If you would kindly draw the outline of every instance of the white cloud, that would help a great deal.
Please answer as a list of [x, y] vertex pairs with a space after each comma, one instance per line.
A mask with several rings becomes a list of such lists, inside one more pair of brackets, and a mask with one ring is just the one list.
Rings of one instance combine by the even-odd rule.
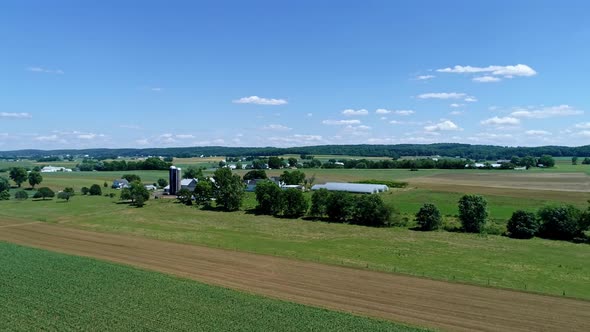
[[144, 146], [149, 144], [149, 143], [148, 139], [139, 139], [135, 141], [136, 144]]
[[463, 114], [463, 111], [452, 111], [448, 114], [453, 115], [459, 115]]
[[276, 131], [288, 131], [293, 129], [286, 126], [278, 124], [271, 124], [263, 127], [262, 128], [263, 130]]
[[399, 124], [403, 124], [405, 123], [400, 121], [394, 120], [392, 120], [388, 123], [397, 125]]
[[472, 80], [476, 82], [485, 83], [493, 82], [497, 82], [501, 81], [501, 79], [497, 77], [491, 76], [481, 76], [479, 77], [474, 77]]
[[510, 117], [499, 117], [495, 116], [495, 117], [484, 120], [480, 122], [483, 125], [516, 125], [520, 124], [520, 120], [518, 118]]
[[407, 116], [411, 115], [415, 113], [415, 111], [411, 110], [397, 110], [396, 109], [395, 114], [403, 116]]
[[163, 89], [159, 87], [153, 87], [149, 89], [154, 92], [159, 92], [163, 91]]
[[0, 112], [0, 118], [17, 119], [28, 119], [32, 118], [32, 115], [29, 113], [25, 113], [7, 112]]
[[465, 102], [476, 102], [478, 101], [477, 98], [476, 98], [472, 96], [469, 96], [464, 99]]
[[447, 68], [437, 69], [437, 72], [450, 73], [468, 74], [477, 73], [490, 73], [491, 75], [500, 76], [507, 78], [511, 78], [517, 76], [527, 77], [537, 75], [536, 71], [527, 65], [521, 64], [516, 64], [518, 65], [500, 66], [494, 65], [486, 67], [481, 67], [463, 66], [457, 65], [451, 68]]
[[462, 129], [450, 120], [445, 120], [443, 121], [433, 125], [425, 126], [424, 128], [427, 132], [446, 131], [457, 131]]
[[80, 138], [78, 139], [91, 140], [99, 136], [99, 135], [93, 133], [89, 133], [87, 134], [81, 134], [76, 137]]
[[449, 105], [450, 107], [454, 108], [458, 108], [464, 106], [464, 104], [454, 103], [453, 103]]
[[307, 113], [307, 117], [312, 117], [313, 115], [313, 113]]
[[59, 140], [59, 138], [58, 136], [54, 134], [55, 135], [42, 136], [38, 136], [34, 138], [35, 140], [40, 141], [55, 141]]
[[354, 125], [359, 124], [362, 122], [359, 120], [323, 120], [322, 123], [326, 125]]
[[416, 77], [416, 80], [429, 80], [435, 78], [435, 76], [433, 75], [420, 75]]
[[267, 140], [278, 144], [294, 146], [299, 145], [303, 145], [316, 144], [323, 141], [323, 137], [319, 135], [310, 135], [294, 134], [296, 135], [285, 136], [271, 137], [267, 138]]
[[418, 95], [418, 98], [423, 99], [459, 99], [463, 98], [467, 96], [465, 93], [460, 93], [453, 92], [449, 93], [426, 93]]
[[122, 124], [124, 125], [119, 125], [120, 128], [126, 129], [130, 129], [137, 130], [141, 129], [141, 127], [137, 125], [130, 125]]
[[28, 66], [27, 71], [38, 73], [57, 74], [61, 75], [65, 73], [62, 70], [58, 69], [50, 69], [39, 67], [29, 67]]
[[552, 135], [551, 132], [550, 132], [543, 130], [529, 130], [524, 132], [526, 133], [524, 134], [531, 136], [545, 136]]
[[583, 111], [574, 108], [568, 105], [561, 105], [557, 106], [537, 108], [529, 109], [531, 108], [524, 109], [520, 108], [509, 115], [516, 117], [536, 119], [541, 119], [555, 117], [569, 116], [576, 115], [580, 115], [584, 113]]
[[585, 131], [581, 131], [574, 134], [574, 136], [589, 137], [590, 137], [590, 130], [583, 130]]
[[374, 112], [377, 114], [388, 114], [392, 112], [391, 110], [383, 109], [378, 109]]
[[346, 116], [363, 116], [368, 115], [369, 112], [365, 109], [354, 110], [352, 109], [347, 109], [342, 111], [342, 114]]
[[176, 134], [175, 137], [179, 139], [194, 139], [195, 137], [194, 135], [190, 134]]
[[584, 129], [590, 129], [590, 122], [586, 122], [584, 123], [579, 123], [575, 125], [575, 128]]
[[248, 104], [269, 105], [282, 105], [287, 104], [287, 101], [283, 99], [262, 98], [262, 97], [255, 96], [251, 96], [249, 97], [244, 97], [237, 100], [234, 100], [233, 103], [242, 104]]

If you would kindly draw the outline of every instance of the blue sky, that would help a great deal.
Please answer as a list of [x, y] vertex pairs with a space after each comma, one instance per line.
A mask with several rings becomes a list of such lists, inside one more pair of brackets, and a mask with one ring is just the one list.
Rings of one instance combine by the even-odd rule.
[[590, 70], [590, 3], [582, 1], [228, 1], [71, 1], [4, 1], [0, 2], [0, 151], [26, 148], [155, 147], [216, 145], [233, 146], [294, 146], [328, 144], [384, 144], [449, 142], [507, 145], [590, 145], [590, 105], [588, 77]]

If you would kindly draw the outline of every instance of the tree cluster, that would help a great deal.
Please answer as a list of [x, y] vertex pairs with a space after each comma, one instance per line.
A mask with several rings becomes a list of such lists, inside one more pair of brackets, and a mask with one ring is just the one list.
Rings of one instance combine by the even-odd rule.
[[379, 195], [358, 195], [350, 194], [345, 192], [331, 191], [324, 189], [320, 189], [313, 193], [311, 201], [310, 216], [317, 218], [325, 218], [333, 222], [348, 223], [375, 227], [388, 226], [392, 212], [390, 208], [386, 206]]
[[145, 188], [143, 184], [137, 181], [132, 182], [128, 188], [122, 188], [120, 195], [120, 199], [126, 201], [131, 201], [131, 205], [138, 207], [143, 207], [146, 201], [148, 201], [150, 197], [149, 191]]
[[255, 193], [258, 204], [257, 209], [258, 213], [277, 216], [282, 216], [288, 218], [297, 218], [303, 216], [307, 212], [309, 204], [301, 190], [292, 188], [284, 190], [281, 189], [278, 185], [271, 181], [262, 181], [256, 185]]
[[537, 214], [520, 210], [513, 213], [507, 225], [508, 236], [515, 238], [527, 239], [536, 236], [544, 238], [556, 240], [565, 240], [570, 241], [576, 239], [581, 239], [586, 238], [584, 232], [589, 230], [590, 226], [590, 206], [587, 210], [582, 211], [575, 207], [570, 205], [562, 206], [547, 206], [540, 209]]
[[171, 162], [167, 162], [155, 157], [151, 157], [141, 161], [127, 161], [123, 160], [105, 161], [100, 161], [92, 159], [86, 159], [81, 163], [76, 166], [81, 171], [121, 171], [144, 170], [168, 170], [172, 164]]

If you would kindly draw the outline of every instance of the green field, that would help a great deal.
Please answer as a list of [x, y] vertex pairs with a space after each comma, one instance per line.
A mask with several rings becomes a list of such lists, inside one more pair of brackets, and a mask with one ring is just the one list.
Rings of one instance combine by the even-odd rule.
[[[0, 217], [64, 224], [68, 226], [96, 231], [138, 235], [163, 240], [282, 256], [305, 260], [421, 276], [438, 279], [464, 282], [560, 295], [565, 291], [568, 296], [590, 299], [590, 245], [538, 239], [517, 240], [499, 236], [467, 234], [448, 232], [418, 232], [399, 227], [387, 228], [371, 228], [351, 225], [275, 218], [268, 216], [258, 216], [247, 211], [228, 213], [202, 210], [181, 205], [169, 199], [150, 200], [144, 208], [139, 209], [120, 204], [113, 198], [76, 196], [68, 203], [52, 201], [13, 201], [1, 202]], [[246, 207], [254, 207], [254, 201], [250, 195]]]
[[0, 242], [0, 330], [21, 331], [225, 331], [421, 331], [423, 330], [372, 319], [265, 298], [157, 273], [80, 257], [64, 255]]

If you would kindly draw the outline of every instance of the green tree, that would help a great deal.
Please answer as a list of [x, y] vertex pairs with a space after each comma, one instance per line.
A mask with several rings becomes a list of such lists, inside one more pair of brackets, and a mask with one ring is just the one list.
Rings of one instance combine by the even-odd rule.
[[62, 191], [58, 193], [57, 197], [58, 199], [62, 199], [69, 202], [70, 198], [71, 198], [71, 194], [67, 192], [63, 191]]
[[75, 192], [73, 188], [71, 187], [66, 187], [63, 191], [70, 194], [72, 196], [76, 195], [75, 194]]
[[433, 204], [429, 203], [425, 203], [420, 209], [416, 215], [415, 218], [419, 228], [424, 231], [431, 231], [439, 229], [442, 224], [442, 217], [440, 212], [438, 208]]
[[280, 157], [275, 156], [271, 156], [270, 158], [269, 156], [268, 164], [269, 168], [274, 169], [279, 169], [284, 167], [285, 166], [284, 159]]
[[352, 200], [353, 204], [351, 216], [353, 222], [360, 225], [378, 227], [387, 225], [391, 216], [391, 212], [384, 203], [379, 195], [363, 195]]
[[107, 182], [105, 181], [103, 184], [104, 189], [105, 188], [109, 188], [107, 187], [109, 186]]
[[92, 196], [98, 196], [102, 195], [102, 190], [99, 184], [93, 184], [89, 189], [88, 193]]
[[265, 171], [261, 169], [256, 169], [246, 172], [243, 177], [244, 180], [263, 179], [267, 179], [267, 175]]
[[176, 195], [179, 202], [186, 205], [192, 205], [192, 196], [193, 196], [191, 191], [187, 189], [182, 189], [178, 191]]
[[309, 204], [304, 195], [302, 191], [294, 188], [290, 188], [283, 191], [279, 194], [280, 200], [282, 213], [284, 217], [291, 218], [297, 218], [303, 216], [308, 211]]
[[126, 174], [122, 176], [122, 178], [127, 180], [129, 183], [136, 182], [141, 182], [141, 177], [135, 174]]
[[336, 192], [331, 192], [328, 198], [326, 206], [326, 213], [331, 221], [338, 222], [346, 222], [350, 218], [352, 211], [353, 204], [354, 204], [352, 196], [348, 193], [335, 191]]
[[26, 181], [28, 177], [26, 169], [25, 169], [21, 167], [14, 167], [10, 169], [9, 174], [10, 179], [12, 179], [17, 185], [20, 189], [22, 183]]
[[36, 187], [35, 186], [35, 185], [40, 184], [43, 180], [43, 178], [40, 172], [33, 171], [28, 174], [28, 181], [32, 188]]
[[0, 191], [0, 200], [9, 200], [10, 198], [10, 194], [8, 190], [3, 190], [5, 191]]
[[555, 161], [553, 157], [549, 155], [544, 155], [540, 157], [538, 161], [538, 164], [542, 164], [545, 167], [554, 167], [555, 163]]
[[303, 183], [305, 179], [305, 173], [302, 172], [298, 170], [297, 170], [289, 172], [290, 171], [284, 171], [282, 175], [280, 176], [280, 180], [284, 182], [288, 185], [298, 185]]
[[479, 233], [483, 231], [488, 215], [487, 206], [487, 202], [484, 197], [477, 195], [465, 195], [458, 201], [459, 213], [459, 218], [465, 232], [475, 233]]
[[7, 179], [0, 177], [0, 191], [10, 190], [10, 185]]
[[555, 207], [549, 206], [541, 208], [538, 213], [541, 224], [539, 230], [539, 236], [544, 238], [558, 240], [571, 240], [575, 237], [582, 235], [583, 229], [581, 229], [580, 221], [582, 214], [576, 207], [569, 205]]
[[38, 196], [44, 200], [47, 198], [51, 198], [55, 197], [55, 195], [54, 191], [47, 187], [43, 187], [38, 189], [36, 194], [40, 194]]
[[227, 168], [218, 168], [214, 174], [215, 186], [214, 195], [217, 204], [227, 211], [235, 211], [239, 209], [242, 203], [244, 192], [244, 186], [241, 177], [238, 175], [232, 174], [231, 170]]
[[89, 188], [87, 187], [82, 187], [81, 190], [82, 195], [87, 195], [89, 192]]
[[20, 190], [15, 193], [15, 199], [20, 200], [26, 200], [30, 197], [29, 196], [27, 192], [23, 190]]
[[522, 210], [518, 210], [513, 213], [507, 224], [508, 235], [513, 238], [525, 239], [529, 239], [535, 236], [539, 229], [539, 223], [537, 218], [534, 213], [528, 212]]
[[531, 156], [527, 156], [522, 158], [521, 157], [520, 164], [518, 165], [526, 167], [527, 169], [531, 167], [536, 166], [537, 164], [536, 158], [535, 158]]
[[195, 188], [194, 193], [196, 204], [200, 206], [203, 205], [209, 205], [211, 201], [213, 194], [213, 186], [212, 182], [208, 179], [203, 179], [198, 181]]
[[572, 160], [572, 165], [577, 165], [578, 163], [578, 158], [579, 157], [575, 156], [573, 158], [572, 156], [571, 162]]
[[309, 213], [312, 217], [321, 218], [327, 215], [327, 209], [328, 201], [330, 196], [330, 192], [326, 189], [322, 188], [313, 192], [311, 200], [311, 204], [310, 213]]
[[202, 168], [190, 167], [188, 167], [187, 169], [183, 171], [183, 178], [186, 179], [194, 179], [194, 178], [198, 179], [203, 178]]
[[289, 157], [291, 158], [288, 158], [288, 163], [289, 167], [296, 167], [297, 165], [298, 159], [293, 157]]
[[132, 205], [139, 207], [143, 207], [146, 201], [150, 199], [150, 194], [148, 190], [139, 182], [132, 182], [129, 188], [124, 188], [121, 190], [120, 199], [128, 201], [130, 200]]
[[264, 214], [270, 215], [274, 215], [278, 214], [281, 210], [281, 198], [282, 190], [278, 185], [271, 181], [262, 181], [257, 183], [255, 190], [255, 194], [258, 204], [256, 208], [259, 213]]
[[157, 183], [158, 187], [163, 188], [167, 186], [168, 185], [168, 181], [167, 180], [163, 178], [159, 178], [157, 181]]

